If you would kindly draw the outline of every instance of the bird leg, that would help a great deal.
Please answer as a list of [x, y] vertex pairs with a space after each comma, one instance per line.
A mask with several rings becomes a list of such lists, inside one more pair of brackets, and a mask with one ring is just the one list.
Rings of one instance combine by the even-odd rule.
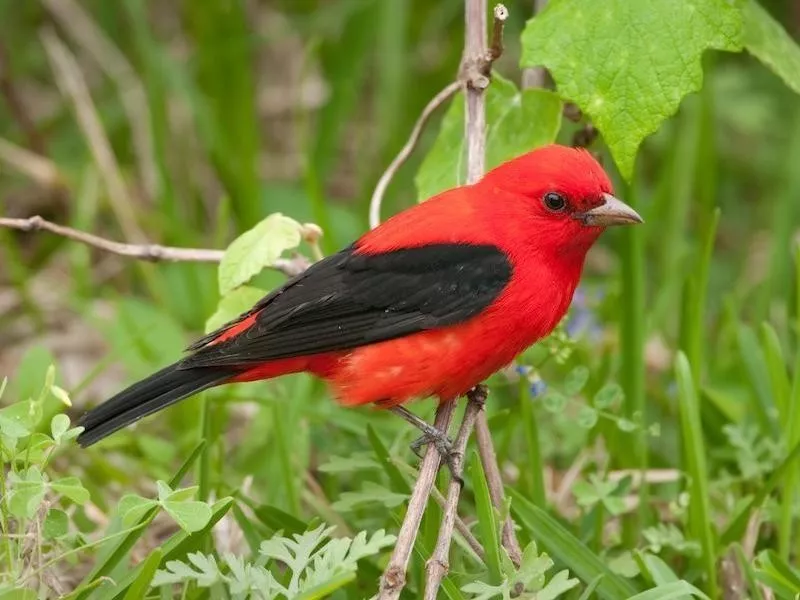
[[446, 433], [432, 426], [422, 419], [407, 409], [402, 406], [393, 406], [388, 409], [418, 429], [424, 434], [411, 444], [411, 449], [417, 456], [421, 458], [421, 448], [429, 444], [433, 444], [448, 467], [453, 477], [460, 480], [455, 469], [455, 465], [453, 459], [453, 445], [451, 440], [447, 437]]

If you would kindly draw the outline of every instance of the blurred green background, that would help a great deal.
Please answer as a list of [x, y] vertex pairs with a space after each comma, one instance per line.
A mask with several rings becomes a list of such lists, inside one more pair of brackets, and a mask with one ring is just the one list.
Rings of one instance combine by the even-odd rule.
[[[323, 250], [330, 254], [366, 230], [368, 201], [378, 178], [403, 144], [425, 103], [456, 76], [463, 43], [462, 0], [163, 0], [0, 0], [0, 216], [40, 216], [115, 240], [218, 249], [275, 211], [324, 228]], [[584, 473], [629, 467], [679, 468], [680, 426], [672, 364], [675, 349], [689, 347], [699, 385], [714, 514], [729, 515], [779, 464], [796, 432], [781, 436], [788, 412], [792, 357], [798, 349], [797, 271], [793, 258], [800, 222], [800, 106], [794, 93], [748, 54], [705, 54], [705, 82], [642, 148], [632, 184], [617, 180], [617, 194], [639, 208], [647, 222], [634, 242], [610, 231], [589, 256], [580, 304], [572, 314], [589, 324], [550, 344], [568, 352], [562, 361], [547, 361], [548, 344], [525, 355], [526, 375], [560, 390], [580, 366], [591, 374], [564, 405], [528, 402], [543, 389], [518, 383], [514, 372], [497, 376], [489, 409], [508, 483], [539, 502], [544, 488], [563, 516], [578, 521], [579, 537], [603, 548], [602, 508], [580, 512], [558, 484], [571, 465], [583, 460]], [[76, 405], [73, 414], [178, 356], [218, 305], [215, 265], [137, 263], [43, 234], [31, 235], [0, 229], [0, 376], [11, 375], [12, 399], [29, 396], [52, 360]], [[206, 491], [239, 489], [248, 475], [247, 494], [299, 517], [318, 516], [347, 530], [385, 526], [386, 514], [368, 508], [338, 511], [330, 506], [342, 492], [359, 488], [370, 448], [364, 433], [371, 422], [395, 453], [412, 462], [405, 447], [414, 435], [390, 416], [335, 406], [320, 383], [297, 375], [275, 382], [230, 388], [188, 401], [106, 442], [108, 452], [71, 450], [65, 472], [81, 472], [100, 510], [107, 511], [121, 491], [170, 474], [204, 433], [214, 441], [208, 457]], [[441, 110], [390, 187], [382, 214], [389, 215], [417, 201], [413, 177], [436, 136]], [[494, 69], [519, 85], [519, 38], [534, 2], [510, 0], [505, 53]], [[627, 549], [675, 503], [687, 482], [679, 478], [654, 491], [656, 498], [625, 531]], [[789, 557], [797, 500], [790, 492], [786, 510], [773, 503], [767, 526], [757, 547], [778, 547], [779, 530]], [[607, 383], [620, 382], [626, 399], [586, 427], [573, 427], [581, 406]], [[686, 282], [701, 262], [715, 207], [721, 210], [704, 296]], [[762, 4], [792, 35], [800, 33], [799, 0], [765, 0]], [[337, 456], [364, 459], [324, 473], [318, 467]], [[263, 273], [257, 283], [268, 289], [283, 280], [277, 273]], [[577, 125], [565, 123], [559, 140], [569, 144]], [[614, 169], [600, 139], [592, 148]], [[644, 301], [630, 303], [630, 290], [642, 290]], [[435, 540], [433, 519], [424, 533]], [[430, 402], [419, 407], [429, 417]]]

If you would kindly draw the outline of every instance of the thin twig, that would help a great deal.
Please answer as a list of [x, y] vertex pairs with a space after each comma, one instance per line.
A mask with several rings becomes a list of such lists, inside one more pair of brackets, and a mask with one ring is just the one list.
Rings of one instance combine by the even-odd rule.
[[[116, 255], [149, 261], [219, 263], [225, 253], [221, 250], [172, 247], [153, 244], [132, 244], [117, 242], [48, 221], [39, 216], [19, 219], [0, 217], [0, 227], [28, 232], [46, 231]], [[304, 271], [310, 264], [307, 258], [297, 254], [295, 257], [276, 261], [273, 268], [289, 276], [294, 276]]]
[[407, 141], [379, 179], [370, 201], [369, 216], [370, 227], [375, 229], [380, 223], [380, 214], [382, 201], [388, 186], [398, 170], [408, 159], [417, 145], [423, 129], [434, 112], [461, 89], [461, 82], [452, 82], [442, 90], [426, 105], [415, 124]]
[[[405, 585], [408, 563], [425, 509], [441, 463], [441, 457], [438, 450], [433, 444], [429, 444], [421, 465], [418, 478], [409, 501], [405, 517], [397, 537], [397, 541], [389, 562], [381, 580], [378, 600], [397, 600]], [[452, 420], [456, 401], [441, 403], [438, 408], [434, 426], [441, 431], [446, 432]]]
[[[485, 116], [485, 101], [482, 82], [467, 83], [466, 135], [467, 139], [467, 183], [473, 183], [482, 178], [485, 168], [486, 125]], [[467, 0], [467, 39], [468, 49], [465, 61], [465, 73], [488, 77], [492, 63], [485, 64], [487, 53], [485, 49], [486, 11], [486, 0]], [[486, 474], [493, 503], [497, 508], [502, 510], [504, 493], [501, 475], [488, 426], [487, 416], [482, 410], [478, 415], [475, 426], [478, 449], [483, 469]], [[503, 527], [503, 545], [514, 563], [519, 566], [521, 559], [521, 550], [515, 534], [513, 521], [509, 515]], [[495, 24], [493, 28], [493, 35], [501, 38], [503, 31], [502, 23], [507, 17], [507, 11], [500, 9], [501, 4], [494, 8]], [[495, 38], [492, 42], [492, 48], [502, 48], [502, 41]], [[484, 64], [479, 62], [483, 56]]]
[[452, 458], [453, 474], [448, 487], [448, 493], [436, 544], [434, 551], [426, 566], [426, 582], [424, 596], [424, 600], [435, 600], [442, 581], [449, 571], [449, 551], [452, 539], [454, 525], [457, 518], [457, 507], [463, 483], [461, 479], [465, 452], [468, 440], [472, 432], [478, 414], [482, 413], [487, 395], [487, 388], [483, 385], [479, 385], [467, 394], [468, 402], [453, 448], [454, 454]]
[[3, 138], [0, 138], [0, 160], [30, 178], [43, 187], [49, 189], [63, 186], [64, 178], [55, 163], [48, 158], [17, 145]]

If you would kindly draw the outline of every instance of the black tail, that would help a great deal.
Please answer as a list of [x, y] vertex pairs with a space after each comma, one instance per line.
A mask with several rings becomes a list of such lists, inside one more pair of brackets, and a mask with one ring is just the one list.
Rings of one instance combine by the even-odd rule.
[[132, 385], [84, 415], [79, 424], [85, 428], [77, 440], [82, 447], [90, 446], [118, 430], [146, 416], [161, 410], [197, 392], [207, 389], [232, 377], [236, 373], [230, 369], [209, 368], [180, 369], [175, 363]]

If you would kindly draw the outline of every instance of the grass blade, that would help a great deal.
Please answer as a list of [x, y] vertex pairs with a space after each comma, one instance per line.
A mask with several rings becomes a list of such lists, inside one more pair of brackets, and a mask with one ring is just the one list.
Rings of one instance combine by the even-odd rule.
[[675, 370], [679, 393], [680, 417], [683, 442], [683, 453], [684, 469], [691, 479], [690, 521], [689, 526], [694, 538], [700, 542], [702, 550], [701, 565], [705, 572], [709, 595], [716, 598], [718, 594], [714, 539], [708, 489], [708, 473], [698, 397], [690, 365], [684, 353], [679, 351], [676, 361]]
[[502, 581], [503, 573], [500, 550], [499, 530], [486, 478], [478, 454], [473, 452], [470, 458], [470, 471], [473, 484], [479, 528], [486, 555], [486, 562], [489, 572], [489, 579], [491, 583], [498, 584]]

